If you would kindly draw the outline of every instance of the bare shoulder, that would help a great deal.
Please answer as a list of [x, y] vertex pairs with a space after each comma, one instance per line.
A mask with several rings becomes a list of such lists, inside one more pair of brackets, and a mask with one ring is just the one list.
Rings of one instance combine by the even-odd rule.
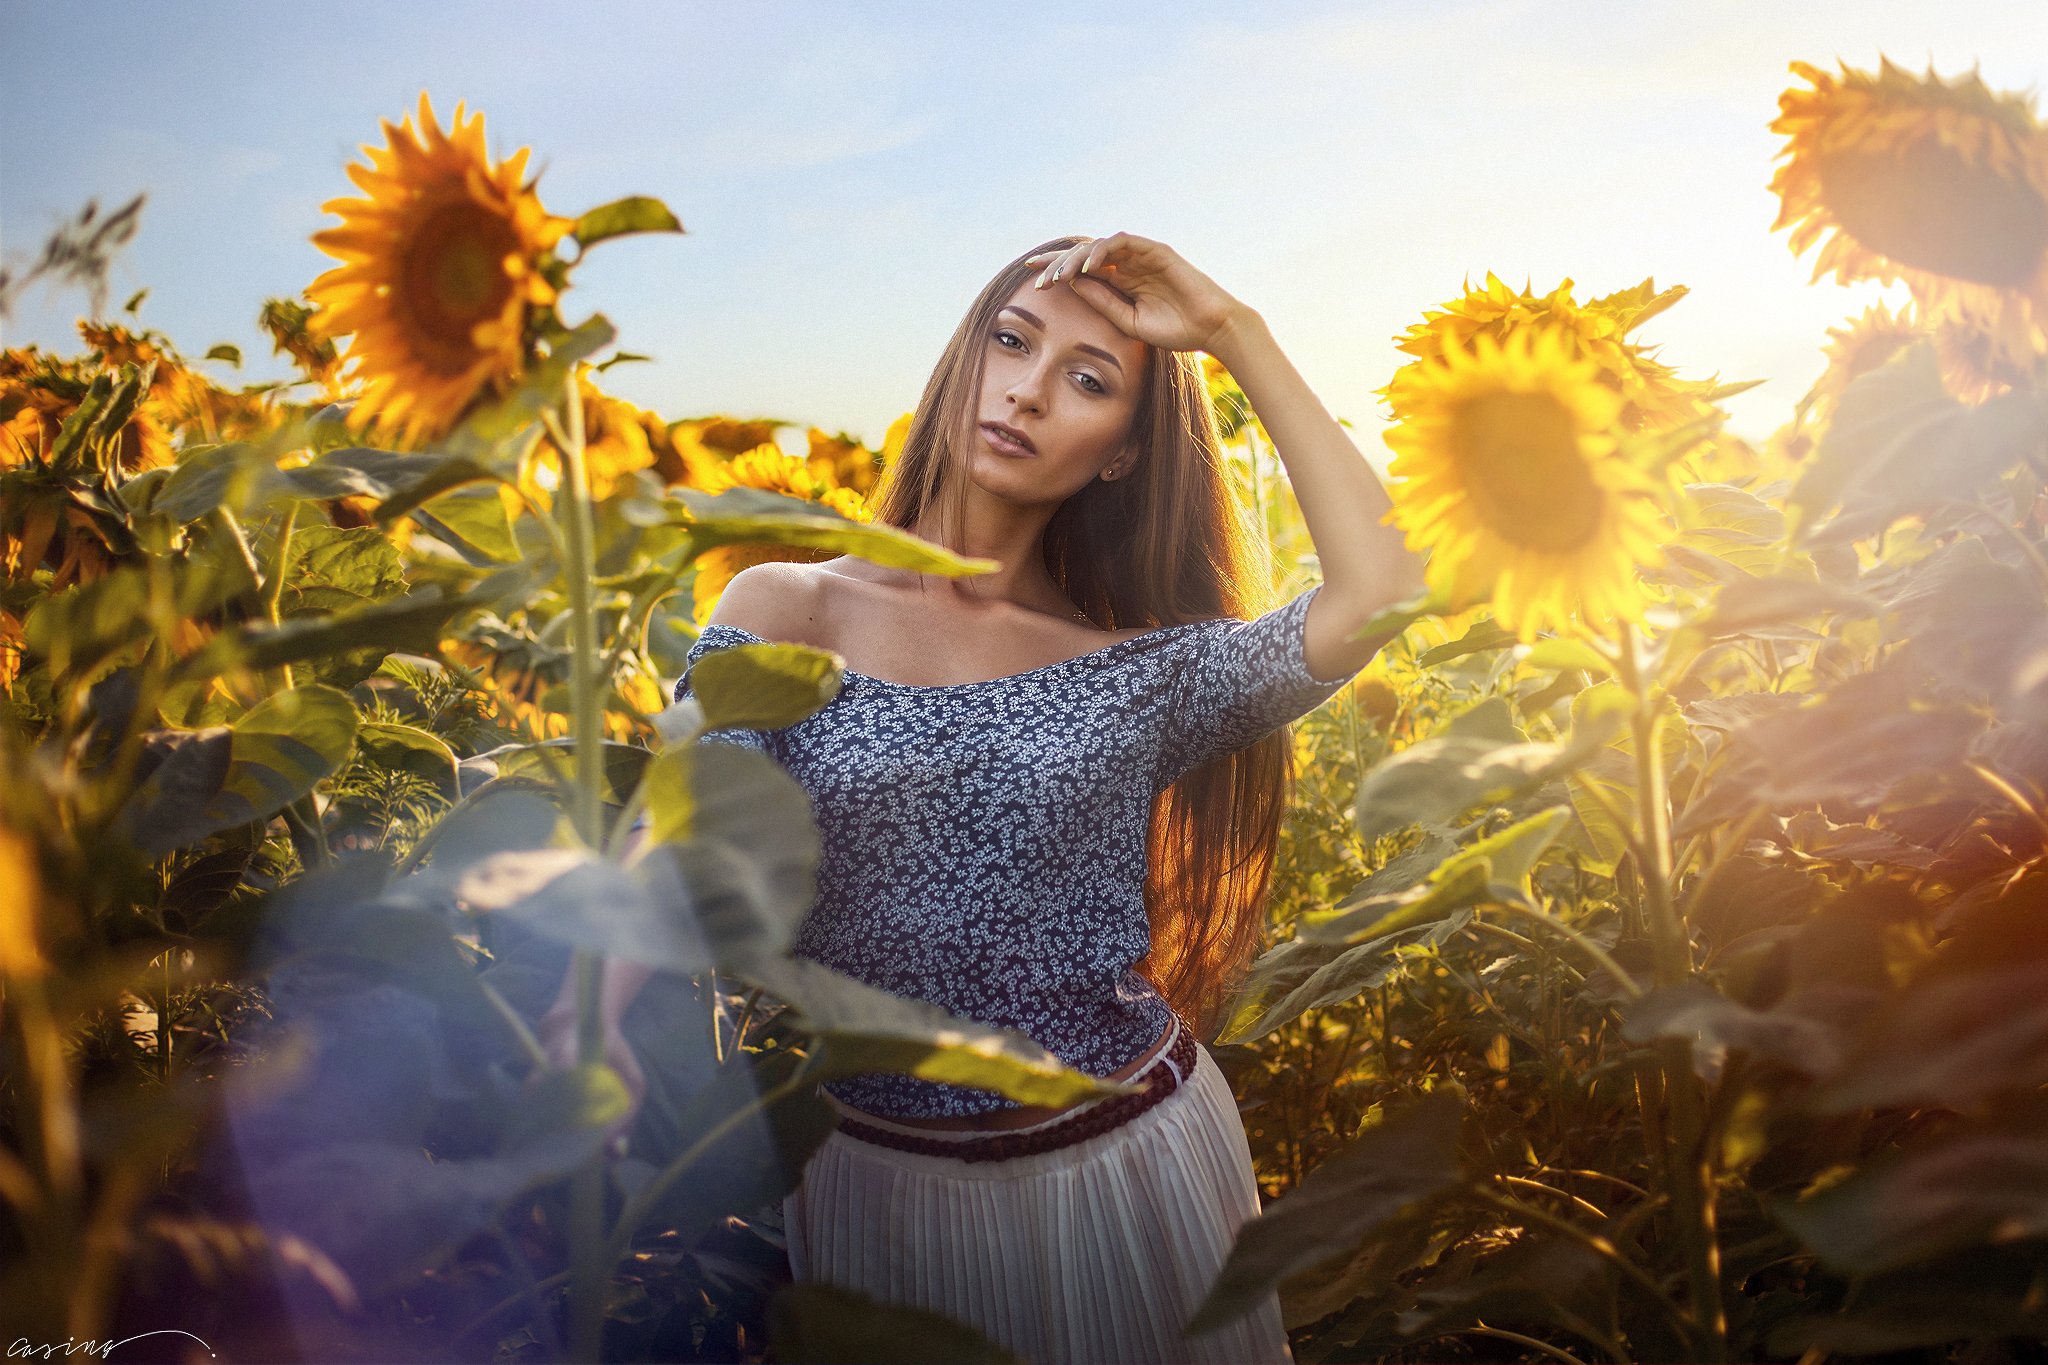
[[771, 560], [740, 569], [725, 588], [707, 622], [733, 626], [767, 640], [817, 644], [817, 633], [830, 618], [823, 601], [824, 586], [810, 564]]

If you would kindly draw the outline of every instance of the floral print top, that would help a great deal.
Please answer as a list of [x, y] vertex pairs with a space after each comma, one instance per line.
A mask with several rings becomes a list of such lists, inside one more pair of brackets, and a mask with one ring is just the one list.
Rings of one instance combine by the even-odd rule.
[[[1153, 797], [1189, 770], [1239, 749], [1317, 708], [1351, 679], [1316, 679], [1305, 666], [1304, 622], [1318, 585], [1256, 619], [1216, 618], [1165, 626], [1023, 673], [951, 685], [907, 685], [846, 670], [835, 699], [796, 724], [773, 730], [723, 729], [705, 738], [748, 745], [772, 756], [809, 794], [822, 838], [817, 899], [795, 936], [794, 951], [895, 994], [935, 1003], [960, 1016], [1025, 1032], [1071, 1067], [1107, 1076], [1158, 1040], [1171, 1014], [1159, 992], [1132, 969], [1150, 944], [1143, 892]], [[888, 1118], [962, 1116], [1018, 1106], [997, 1092], [892, 1074], [864, 1073], [826, 1083], [825, 1090], [849, 1106]], [[688, 671], [705, 652], [764, 639], [726, 623], [710, 623], [691, 648], [676, 698], [688, 695]]]

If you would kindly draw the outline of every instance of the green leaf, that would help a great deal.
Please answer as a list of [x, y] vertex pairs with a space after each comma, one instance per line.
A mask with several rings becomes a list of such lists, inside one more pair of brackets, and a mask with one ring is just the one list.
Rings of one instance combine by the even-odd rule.
[[[1924, 1348], [1953, 1348], [1956, 1343], [2048, 1339], [2048, 1307], [2034, 1288], [2040, 1274], [2038, 1247], [2022, 1241], [2009, 1247], [1976, 1247], [1933, 1261], [1923, 1261], [1857, 1281], [1857, 1293], [1837, 1312], [1808, 1311], [1779, 1321], [1765, 1339], [1764, 1355], [1785, 1359], [1822, 1352], [1850, 1359], [1869, 1359]], [[1806, 1298], [1807, 1308], [1818, 1309], [1827, 1301]]]
[[[1436, 1274], [1425, 1280], [1414, 1296], [1415, 1306], [1396, 1315], [1393, 1330], [1405, 1336], [1426, 1339], [1481, 1323], [1533, 1332], [1562, 1330], [1587, 1335], [1598, 1334], [1599, 1324], [1613, 1313], [1613, 1263], [1581, 1242], [1538, 1227], [1529, 1229], [1504, 1248], [1476, 1254], [1477, 1265], [1468, 1275]], [[1667, 1355], [1646, 1353], [1640, 1359], [1669, 1359]]]
[[36, 601], [24, 621], [24, 646], [29, 656], [46, 660], [53, 678], [86, 678], [107, 661], [145, 641], [151, 635], [148, 576], [140, 566], [123, 566], [89, 583], [77, 584]]
[[732, 744], [706, 744], [666, 749], [649, 768], [647, 780], [654, 839], [663, 845], [657, 855], [672, 859], [692, 909], [722, 967], [787, 953], [816, 896], [821, 842], [807, 793], [779, 764], [760, 752]]
[[1280, 944], [1256, 960], [1237, 998], [1242, 1001], [1218, 1036], [1218, 1044], [1240, 1044], [1261, 1038], [1311, 1010], [1354, 999], [1365, 991], [1377, 989], [1404, 971], [1411, 958], [1430, 955], [1473, 919], [1470, 910], [1459, 909], [1433, 922], [1398, 930], [1349, 946], [1299, 937]]
[[498, 1153], [507, 1154], [568, 1135], [584, 1137], [604, 1132], [628, 1115], [632, 1099], [622, 1078], [608, 1064], [593, 1063], [542, 1072], [530, 1091], [522, 1095], [511, 1120], [499, 1133]]
[[1577, 638], [1553, 637], [1540, 639], [1530, 646], [1522, 661], [1531, 667], [1557, 670], [1580, 669], [1596, 677], [1612, 676], [1614, 665], [1588, 642]]
[[328, 450], [306, 465], [280, 471], [286, 487], [300, 497], [324, 501], [350, 496], [372, 497], [381, 500], [375, 516], [386, 525], [408, 511], [449, 490], [480, 481], [504, 481], [494, 470], [469, 457], [440, 454], [398, 452], [367, 447], [352, 446]]
[[1416, 659], [1419, 666], [1430, 667], [1477, 652], [1507, 648], [1515, 644], [1518, 638], [1514, 632], [1503, 629], [1490, 617], [1473, 623], [1462, 637], [1425, 651]]
[[265, 819], [307, 792], [321, 779], [336, 770], [348, 755], [359, 726], [358, 712], [347, 696], [334, 688], [313, 685], [289, 689], [265, 699], [233, 723], [233, 760], [217, 801], [209, 806], [209, 816], [220, 821], [216, 829]]
[[179, 674], [185, 681], [217, 675], [234, 667], [273, 668], [357, 652], [375, 655], [360, 672], [363, 677], [374, 671], [384, 654], [395, 652], [435, 654], [447, 623], [471, 605], [465, 597], [445, 595], [436, 585], [420, 591], [344, 614], [290, 619], [275, 627], [260, 623], [246, 625], [236, 632], [224, 632], [199, 653], [180, 663]]
[[359, 729], [356, 742], [363, 756], [380, 767], [412, 773], [431, 782], [452, 801], [461, 795], [456, 757], [448, 743], [430, 731], [406, 724], [380, 721], [364, 721]]
[[[1611, 876], [1622, 854], [1627, 851], [1627, 833], [1609, 813], [1609, 806], [1634, 820], [1637, 806], [1633, 729], [1627, 723], [1635, 703], [1620, 683], [1609, 680], [1583, 690], [1572, 702], [1574, 732], [1591, 732], [1603, 726], [1602, 716], [1616, 717], [1612, 738], [1581, 761], [1566, 776], [1566, 790], [1593, 856], [1580, 859], [1585, 867]], [[1663, 698], [1657, 735], [1663, 769], [1667, 776], [1684, 754], [1688, 743], [1685, 715], [1668, 694]]]
[[1910, 567], [1888, 597], [1896, 619], [1888, 623], [1888, 637], [1905, 640], [1904, 650], [1916, 663], [2003, 708], [2030, 692], [2035, 684], [2025, 681], [2039, 670], [2037, 640], [2048, 638], [2048, 608], [2036, 575], [1992, 558], [1983, 540], [1969, 535], [1950, 542]]
[[894, 1302], [884, 1302], [860, 1292], [824, 1282], [812, 1281], [785, 1284], [776, 1291], [769, 1305], [770, 1341], [774, 1359], [793, 1365], [831, 1365], [846, 1361], [888, 1361], [903, 1365], [1023, 1365], [1022, 1359], [969, 1325], [942, 1314]]
[[675, 497], [688, 509], [688, 518], [673, 518], [688, 526], [694, 554], [724, 545], [765, 543], [850, 554], [880, 565], [954, 577], [991, 572], [1000, 566], [996, 560], [962, 557], [893, 526], [853, 521], [824, 505], [765, 490], [737, 487], [714, 495], [691, 489], [676, 489]]
[[1396, 637], [1416, 621], [1430, 616], [1447, 614], [1450, 603], [1426, 585], [1403, 599], [1386, 607], [1350, 638], [1355, 641], [1382, 635]]
[[346, 695], [332, 688], [314, 685], [283, 691], [258, 704], [229, 727], [189, 734], [124, 803], [120, 819], [128, 840], [150, 856], [160, 856], [228, 828], [265, 821], [309, 791], [347, 758], [357, 731], [358, 715]]
[[841, 664], [836, 654], [806, 646], [775, 643], [737, 645], [704, 653], [689, 671], [689, 691], [703, 709], [706, 730], [730, 728], [773, 729], [789, 726], [811, 715], [838, 695], [844, 680]]
[[1576, 727], [1567, 745], [1527, 742], [1513, 725], [1506, 701], [1496, 697], [1486, 699], [1459, 715], [1437, 734], [1415, 743], [1378, 764], [1359, 785], [1355, 815], [1362, 834], [1370, 840], [1412, 824], [1447, 825], [1474, 806], [1508, 800], [1531, 791], [1577, 766], [1598, 749], [1626, 718], [1600, 707], [1588, 712], [1588, 724]]
[[1720, 1073], [1721, 1054], [1731, 1049], [1765, 1057], [1810, 1076], [1825, 1075], [1839, 1065], [1843, 1049], [1840, 1035], [1819, 1021], [1787, 1011], [1753, 1009], [1728, 998], [1703, 980], [1691, 979], [1670, 987], [1660, 988], [1625, 1006], [1623, 1036], [1641, 1044], [1665, 1037], [1687, 1041], [1702, 1075], [1710, 1079]]
[[242, 363], [242, 354], [237, 346], [224, 342], [213, 345], [204, 355], [204, 359], [225, 361], [238, 369]]
[[[1795, 542], [1855, 538], [1882, 530], [1901, 515], [1926, 512], [1951, 499], [1973, 499], [2023, 459], [2036, 458], [2048, 436], [2048, 398], [2024, 390], [2001, 394], [1977, 406], [1957, 402], [1945, 390], [1931, 339], [1905, 348], [1887, 364], [1857, 378], [1846, 389], [1833, 419], [1788, 497], [1787, 510], [1795, 522]], [[1839, 504], [1841, 512], [1823, 527], [1820, 517]]]
[[586, 212], [577, 219], [570, 232], [583, 252], [598, 242], [626, 234], [646, 232], [685, 232], [682, 224], [660, 200], [645, 196], [631, 196], [616, 200]]
[[288, 563], [285, 573], [285, 596], [292, 614], [341, 611], [396, 597], [406, 591], [407, 583], [398, 550], [387, 536], [372, 527], [346, 528], [314, 525], [298, 529], [291, 538]]
[[[672, 1162], [660, 1175], [666, 1186], [646, 1210], [641, 1228], [658, 1228], [688, 1246], [723, 1218], [775, 1205], [799, 1184], [809, 1157], [829, 1137], [837, 1122], [833, 1108], [810, 1086], [797, 1086], [763, 1106], [761, 1100], [788, 1082], [805, 1063], [796, 1053], [780, 1050], [742, 1054], [716, 1070], [708, 1083], [694, 1088], [677, 1108], [681, 1121], [674, 1131], [659, 1131], [660, 1153]], [[712, 1130], [751, 1109], [742, 1121], [728, 1125], [722, 1137], [711, 1138]], [[711, 1144], [691, 1156], [692, 1150], [709, 1137]]]
[[[503, 914], [517, 919], [536, 932], [579, 949], [690, 975], [715, 965], [711, 946], [669, 862], [651, 858], [629, 869], [580, 847], [547, 847], [494, 852], [444, 877], [460, 905], [472, 912]], [[445, 882], [443, 873], [431, 866], [410, 886], [409, 895], [422, 896]]]
[[[568, 737], [536, 742], [501, 745], [476, 756], [496, 763], [501, 775], [522, 775], [534, 778], [546, 778], [558, 771], [567, 772], [572, 759], [574, 740]], [[655, 756], [653, 751], [638, 745], [604, 740], [601, 751], [603, 776], [605, 780], [604, 799], [614, 804], [623, 805], [643, 781]]]
[[[461, 489], [438, 496], [425, 505], [410, 508], [410, 515], [427, 533], [449, 545], [474, 567], [495, 568], [519, 562], [523, 556], [511, 518], [495, 486]], [[397, 499], [380, 506], [379, 512], [401, 504]]]
[[1351, 1144], [1321, 1162], [1293, 1189], [1240, 1229], [1227, 1260], [1185, 1329], [1193, 1334], [1228, 1323], [1255, 1308], [1284, 1278], [1328, 1260], [1360, 1244], [1402, 1213], [1455, 1191], [1464, 1181], [1458, 1150], [1464, 1107], [1462, 1099], [1440, 1090], [1361, 1133]]
[[1975, 1246], [2008, 1245], [2048, 1235], [2048, 1134], [2036, 1120], [1967, 1127], [1876, 1159], [1848, 1177], [1803, 1200], [1766, 1199], [1770, 1212], [1833, 1270], [1858, 1277], [1888, 1271]]
[[1875, 1016], [1845, 1067], [1809, 1096], [1809, 1105], [1819, 1113], [1838, 1114], [1869, 1108], [1929, 1106], [1962, 1111], [2003, 1095], [2022, 1096], [2048, 1085], [2048, 961], [2034, 960], [2003, 967], [1937, 973], [1919, 981]]
[[1861, 593], [1814, 579], [1759, 577], [1725, 584], [1715, 596], [1713, 606], [1700, 627], [1713, 638], [1754, 633], [1767, 627], [1793, 623], [1808, 624], [1829, 613], [1857, 617], [1874, 617], [1882, 611], [1881, 603]]
[[553, 843], [564, 822], [556, 805], [537, 792], [499, 786], [479, 790], [443, 816], [431, 831], [431, 868], [444, 875], [499, 852], [547, 847]]
[[1133, 1092], [1129, 1082], [1111, 1082], [1066, 1066], [1027, 1034], [955, 1016], [938, 1006], [879, 989], [805, 957], [754, 959], [736, 968], [733, 974], [793, 1007], [817, 1041], [812, 1068], [821, 1081], [868, 1072], [889, 1072], [994, 1091], [1027, 1105], [1065, 1106], [1101, 1095]]
[[146, 497], [138, 496], [133, 481], [122, 489], [122, 496], [137, 512], [155, 512], [169, 517], [183, 526], [221, 507], [241, 509], [266, 488], [281, 485], [265, 451], [253, 443], [233, 442], [195, 450], [187, 450]]
[[115, 371], [102, 370], [94, 376], [73, 412], [65, 419], [46, 456], [46, 463], [60, 471], [74, 470], [88, 450], [116, 438], [145, 398], [156, 365], [153, 361], [143, 365], [124, 363]]
[[594, 1156], [602, 1143], [602, 1130], [586, 1129], [506, 1155], [477, 1159], [435, 1159], [421, 1145], [373, 1141], [346, 1141], [299, 1150], [245, 1175], [253, 1203], [264, 1210], [266, 1224], [298, 1235], [332, 1259], [359, 1292], [372, 1300], [398, 1293], [425, 1270], [442, 1263], [473, 1238], [497, 1225], [506, 1210], [523, 1196], [568, 1174]]
[[1424, 884], [1401, 892], [1371, 898], [1351, 908], [1305, 914], [1298, 933], [1305, 940], [1326, 943], [1349, 943], [1390, 934], [1442, 919], [1454, 910], [1486, 902], [1492, 898], [1492, 880], [1487, 865], [1468, 861], [1450, 866]]
[[[1729, 779], [1741, 781], [1750, 801], [1774, 808], [1838, 799], [1859, 802], [1871, 800], [1903, 775], [1939, 769], [1960, 760], [1972, 738], [1984, 729], [1984, 718], [1959, 702], [1918, 699], [1917, 679], [1898, 668], [1882, 668], [1875, 672], [1848, 676], [1815, 703], [1756, 719], [1733, 733]], [[1743, 760], [1755, 765], [1758, 772], [1735, 778]]]

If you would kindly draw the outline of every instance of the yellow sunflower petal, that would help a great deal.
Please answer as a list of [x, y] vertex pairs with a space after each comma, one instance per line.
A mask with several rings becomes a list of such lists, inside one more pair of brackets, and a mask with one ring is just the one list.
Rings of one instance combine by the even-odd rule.
[[2009, 298], [2022, 300], [2037, 322], [2048, 315], [2048, 138], [2025, 97], [1990, 91], [1975, 72], [1948, 82], [1932, 72], [1916, 78], [1885, 59], [1877, 76], [1842, 65], [1839, 77], [1801, 61], [1790, 66], [1809, 86], [1784, 91], [1771, 130], [1787, 137], [1770, 187], [1782, 200], [1775, 228], [1791, 228], [1788, 243], [1797, 254], [1821, 241], [1813, 279], [1832, 272], [1839, 283], [1863, 279], [1905, 282], [1929, 321], [1959, 306], [1989, 314]]
[[1644, 600], [1636, 569], [1655, 558], [1669, 526], [1648, 482], [1615, 452], [1613, 432], [1624, 402], [1562, 328], [1525, 327], [1512, 330], [1504, 343], [1483, 331], [1470, 343], [1415, 362], [1404, 389], [1408, 408], [1384, 438], [1396, 455], [1389, 468], [1394, 506], [1387, 520], [1402, 529], [1409, 549], [1428, 556], [1426, 571], [1433, 587], [1461, 605], [1491, 598], [1497, 621], [1527, 641], [1543, 629], [1565, 629], [1585, 613], [1639, 616]]
[[342, 358], [342, 376], [360, 389], [351, 425], [378, 425], [406, 442], [428, 441], [446, 432], [487, 387], [514, 376], [523, 362], [529, 310], [553, 303], [553, 287], [537, 291], [529, 283], [561, 234], [548, 235], [553, 221], [529, 189], [505, 182], [495, 171], [524, 168], [525, 150], [493, 169], [487, 155], [482, 114], [468, 115], [458, 102], [451, 133], [443, 131], [423, 90], [415, 119], [380, 120], [386, 145], [366, 148], [371, 166], [350, 165], [349, 176], [368, 197], [330, 199], [321, 207], [344, 221], [313, 236], [314, 245], [345, 263], [315, 279], [306, 296], [317, 307], [307, 326], [324, 339], [352, 338]]

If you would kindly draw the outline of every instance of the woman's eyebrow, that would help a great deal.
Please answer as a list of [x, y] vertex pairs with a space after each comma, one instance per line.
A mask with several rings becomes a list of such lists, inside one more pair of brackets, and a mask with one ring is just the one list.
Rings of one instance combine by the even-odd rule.
[[[1123, 368], [1119, 360], [1113, 354], [1106, 350], [1088, 343], [1075, 343], [1076, 349], [1099, 357], [1122, 372]], [[1013, 312], [1042, 331], [1045, 325], [1038, 316], [1021, 307], [1014, 305], [1004, 305], [998, 312]]]

